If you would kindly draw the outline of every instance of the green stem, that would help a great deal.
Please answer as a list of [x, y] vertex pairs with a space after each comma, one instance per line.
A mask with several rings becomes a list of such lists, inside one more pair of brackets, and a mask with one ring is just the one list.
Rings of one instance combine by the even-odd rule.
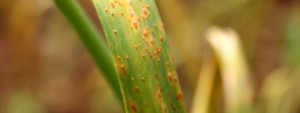
[[77, 0], [54, 0], [57, 6], [73, 26], [80, 36], [80, 38], [82, 42], [93, 57], [96, 64], [102, 71], [102, 72], [106, 79], [113, 89], [120, 103], [122, 103], [122, 97], [115, 68], [114, 67], [112, 58], [111, 53], [105, 44], [98, 32], [96, 28], [86, 14], [80, 5]]

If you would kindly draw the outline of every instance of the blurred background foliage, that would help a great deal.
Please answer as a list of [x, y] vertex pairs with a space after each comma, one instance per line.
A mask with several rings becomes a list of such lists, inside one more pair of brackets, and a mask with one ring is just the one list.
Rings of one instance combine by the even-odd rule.
[[[176, 65], [188, 109], [193, 113], [220, 113], [227, 112], [232, 113], [236, 112], [263, 113], [300, 113], [300, 28], [300, 0], [156, 0], [159, 9], [167, 31], [172, 51], [175, 58]], [[78, 36], [68, 22], [55, 6], [51, 0], [0, 0], [0, 113], [117, 113], [122, 112], [121, 108], [112, 91], [95, 66], [90, 56], [79, 41]], [[91, 0], [79, 0], [82, 5], [93, 21], [102, 36], [101, 26]]]

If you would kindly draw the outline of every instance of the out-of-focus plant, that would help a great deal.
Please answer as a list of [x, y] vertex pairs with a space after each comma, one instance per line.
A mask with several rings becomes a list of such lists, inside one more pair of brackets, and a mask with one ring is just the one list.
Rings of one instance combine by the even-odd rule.
[[191, 113], [209, 113], [212, 111], [210, 110], [211, 106], [210, 105], [212, 104], [211, 101], [213, 97], [213, 91], [214, 85], [217, 85], [215, 79], [216, 79], [217, 71], [217, 66], [215, 58], [211, 51], [208, 51], [212, 49], [207, 49], [207, 51], [203, 58], [203, 62], [201, 67], [200, 70], [198, 81], [195, 93], [194, 94], [193, 105], [191, 111]]
[[224, 88], [225, 106], [225, 111], [228, 113], [239, 113], [244, 112], [242, 113], [248, 112], [252, 103], [252, 84], [249, 77], [249, 71], [242, 52], [242, 48], [240, 43], [238, 37], [237, 33], [231, 29], [225, 29], [225, 30], [218, 28], [213, 27], [208, 30], [207, 38], [209, 43], [212, 47], [217, 58], [218, 59], [221, 71], [221, 76], [223, 83]]
[[[224, 29], [216, 27], [212, 27], [207, 30], [207, 40], [208, 44], [212, 49], [213, 54], [210, 59], [204, 59], [205, 65], [200, 71], [201, 73], [200, 77], [198, 81], [198, 87], [196, 91], [194, 103], [192, 111], [194, 113], [206, 113], [217, 112], [212, 110], [212, 108], [219, 108], [211, 102], [213, 98], [214, 93], [212, 88], [216, 88], [216, 84], [223, 89], [222, 91], [224, 102], [224, 112], [228, 113], [247, 113], [252, 111], [252, 105], [253, 95], [252, 82], [249, 76], [249, 72], [248, 67], [244, 58], [242, 47], [239, 41], [237, 33], [231, 29]], [[221, 84], [216, 82], [216, 78], [221, 78]], [[217, 69], [220, 69], [220, 77], [214, 77], [219, 75]], [[219, 112], [223, 112], [222, 110], [216, 110]], [[219, 103], [223, 101], [218, 101]]]

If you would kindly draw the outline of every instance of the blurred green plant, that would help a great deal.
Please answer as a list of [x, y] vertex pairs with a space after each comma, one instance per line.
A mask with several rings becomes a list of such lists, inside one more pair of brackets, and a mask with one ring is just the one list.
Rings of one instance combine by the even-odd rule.
[[54, 0], [57, 6], [73, 26], [80, 36], [82, 42], [90, 53], [98, 67], [102, 71], [104, 76], [112, 88], [121, 104], [122, 102], [122, 97], [119, 84], [118, 81], [117, 75], [115, 69], [113, 65], [113, 61], [111, 55], [111, 53], [104, 42], [99, 34], [99, 33], [96, 28], [86, 14], [80, 5], [77, 0]]

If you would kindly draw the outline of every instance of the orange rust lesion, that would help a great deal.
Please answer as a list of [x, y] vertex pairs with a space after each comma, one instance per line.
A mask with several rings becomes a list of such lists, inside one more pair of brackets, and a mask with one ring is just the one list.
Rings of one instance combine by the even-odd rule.
[[145, 77], [144, 76], [140, 79], [144, 82], [145, 81]]
[[146, 4], [144, 5], [146, 9], [147, 7], [148, 11], [150, 9], [150, 5]]
[[150, 58], [153, 59], [153, 56], [150, 50], [148, 53]]
[[142, 16], [144, 20], [148, 20], [151, 15], [150, 10], [149, 12], [150, 6], [148, 5], [143, 5], [142, 8]]
[[111, 7], [114, 8], [115, 8], [115, 3], [113, 2], [111, 2]]
[[151, 44], [155, 44], [155, 42], [154, 38], [150, 38], [150, 42]]
[[126, 73], [126, 69], [125, 64], [121, 64], [120, 67], [122, 73], [125, 74]]
[[145, 53], [141, 53], [143, 54], [140, 56], [144, 57], [142, 58], [145, 59]]
[[174, 73], [168, 72], [168, 79], [171, 83], [175, 83], [175, 85], [178, 81], [176, 73]]
[[170, 106], [173, 111], [176, 111], [176, 109], [173, 103], [171, 101]]
[[113, 31], [112, 31], [114, 35], [117, 35], [118, 34], [118, 30], [117, 29], [113, 29]]
[[120, 62], [121, 59], [121, 56], [117, 56], [117, 58]]
[[156, 74], [154, 75], [156, 80], [158, 80], [158, 74]]
[[168, 79], [171, 83], [173, 80], [173, 76], [171, 72], [168, 72]]
[[167, 108], [165, 106], [163, 110], [164, 113], [168, 113], [167, 110]]
[[156, 50], [155, 49], [154, 54], [159, 55], [158, 51]]
[[119, 0], [115, 0], [115, 3], [121, 6], [122, 6], [122, 2]]
[[159, 37], [159, 38], [162, 43], [164, 40], [162, 36]]
[[138, 93], [140, 93], [140, 89], [137, 85], [135, 89], [136, 93], [140, 94]]
[[173, 82], [176, 84], [178, 81], [176, 74], [172, 74], [174, 75], [173, 78], [174, 78]]
[[158, 88], [156, 92], [156, 96], [159, 102], [162, 102], [162, 91]]
[[156, 28], [157, 28], [157, 24], [154, 24], [153, 27]]
[[135, 15], [133, 9], [130, 9], [129, 12], [130, 17], [134, 17]]
[[114, 12], [111, 12], [111, 16], [114, 17], [115, 16]]
[[132, 5], [132, 0], [128, 0], [128, 3], [131, 7]]
[[167, 67], [170, 67], [170, 63], [168, 61], [166, 64]]
[[151, 33], [149, 28], [147, 27], [146, 27], [143, 32], [143, 37], [145, 38], [149, 38], [150, 37], [150, 33]]
[[179, 92], [176, 96], [176, 99], [179, 100], [183, 100], [184, 98], [183, 94], [181, 93], [183, 92]]
[[108, 9], [105, 7], [104, 9], [105, 13], [108, 13]]
[[156, 55], [160, 55], [160, 54], [162, 50], [162, 48], [159, 48], [157, 46], [154, 52]]
[[134, 46], [135, 49], [138, 49], [138, 45], [136, 43]]
[[158, 58], [157, 61], [159, 64], [161, 62], [160, 58]]
[[138, 21], [136, 20], [134, 20], [132, 24], [133, 28], [138, 29], [139, 25]]
[[169, 91], [167, 91], [168, 96], [171, 97], [172, 93]]
[[138, 109], [136, 105], [134, 104], [130, 104], [130, 108], [132, 112], [137, 113]]

